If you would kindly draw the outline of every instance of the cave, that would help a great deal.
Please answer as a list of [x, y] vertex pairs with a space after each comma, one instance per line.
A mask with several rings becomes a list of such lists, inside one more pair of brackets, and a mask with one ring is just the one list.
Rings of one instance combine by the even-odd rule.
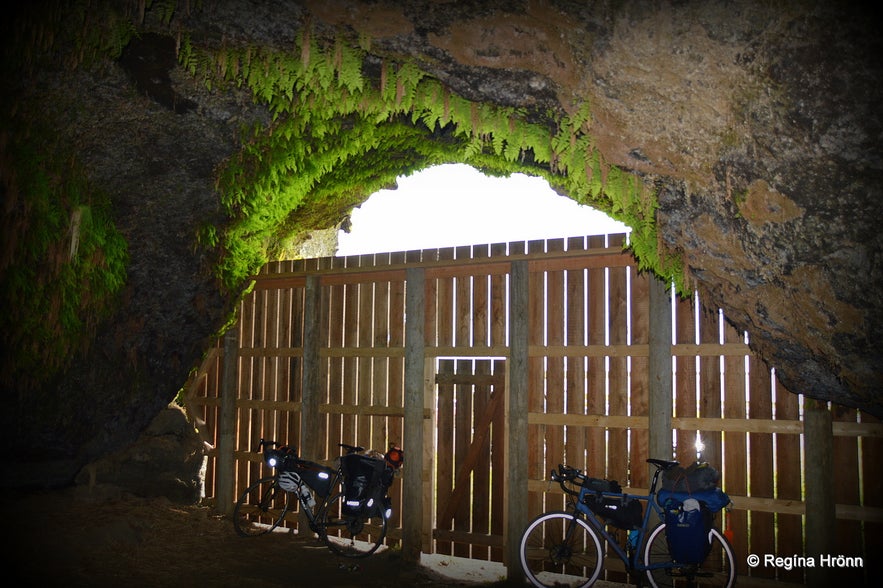
[[36, 2], [14, 8], [4, 24], [1, 160], [3, 204], [0, 291], [3, 307], [2, 432], [10, 457], [3, 485], [32, 488], [69, 485], [84, 466], [133, 442], [173, 400], [231, 322], [252, 277], [269, 261], [295, 257], [305, 241], [346, 223], [352, 208], [400, 176], [438, 163], [466, 163], [494, 176], [524, 173], [545, 178], [557, 192], [605, 212], [633, 229], [629, 249], [641, 271], [656, 275], [681, 297], [695, 290], [741, 331], [787, 390], [872, 424], [883, 415], [883, 308], [879, 219], [883, 218], [879, 18], [839, 3], [766, 4], [747, 2], [650, 4], [638, 2], [394, 2], [364, 0], [182, 3], [109, 1], [98, 2]]

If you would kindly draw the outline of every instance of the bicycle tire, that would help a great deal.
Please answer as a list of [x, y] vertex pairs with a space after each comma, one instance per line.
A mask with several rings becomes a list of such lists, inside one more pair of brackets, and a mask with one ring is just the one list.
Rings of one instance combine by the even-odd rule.
[[[574, 588], [580, 588], [592, 585], [599, 577], [603, 564], [602, 545], [596, 533], [587, 522], [571, 513], [561, 511], [543, 513], [535, 518], [527, 527], [522, 535], [519, 550], [519, 558], [523, 572], [531, 584], [539, 588], [563, 586]], [[565, 537], [567, 528], [575, 521], [576, 526], [570, 538]]]
[[260, 479], [248, 487], [241, 495], [237, 501], [233, 511], [233, 524], [238, 535], [245, 537], [261, 536], [274, 530], [282, 523], [290, 505], [290, 494], [278, 486], [275, 476], [269, 476]]
[[388, 523], [386, 516], [382, 513], [375, 516], [349, 516], [342, 513], [344, 496], [341, 492], [332, 497], [328, 501], [320, 510], [317, 517], [316, 528], [319, 537], [328, 547], [331, 551], [339, 555], [350, 558], [359, 558], [366, 557], [376, 552], [383, 544], [387, 533]]
[[[734, 551], [728, 540], [716, 529], [711, 529], [711, 547], [708, 555], [700, 565], [689, 565], [670, 568], [661, 568], [653, 570], [646, 570], [645, 575], [653, 588], [669, 588], [685, 586], [696, 587], [715, 587], [730, 588], [735, 585], [736, 571]], [[672, 561], [665, 533], [665, 523], [660, 523], [651, 531], [646, 540], [643, 552], [643, 562], [645, 566]]]

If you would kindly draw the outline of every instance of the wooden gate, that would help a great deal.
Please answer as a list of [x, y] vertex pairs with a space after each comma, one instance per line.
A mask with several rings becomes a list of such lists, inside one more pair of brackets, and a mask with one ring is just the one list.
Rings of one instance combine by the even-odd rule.
[[436, 423], [436, 494], [437, 498], [435, 540], [435, 553], [503, 562], [504, 502], [505, 498], [504, 453], [505, 440], [504, 415], [505, 387], [505, 362], [501, 360], [462, 360], [440, 359], [435, 381], [437, 386]]

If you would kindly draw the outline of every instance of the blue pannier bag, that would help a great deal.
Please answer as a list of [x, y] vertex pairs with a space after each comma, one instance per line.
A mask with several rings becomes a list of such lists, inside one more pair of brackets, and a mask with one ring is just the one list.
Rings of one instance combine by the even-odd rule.
[[657, 500], [664, 510], [665, 530], [670, 552], [674, 560], [684, 564], [701, 563], [707, 555], [711, 545], [710, 532], [713, 525], [714, 514], [731, 504], [730, 497], [719, 488], [690, 492], [675, 492], [661, 489], [657, 494]]
[[698, 564], [704, 561], [710, 550], [713, 513], [694, 498], [688, 498], [682, 502], [674, 498], [669, 498], [664, 502], [665, 522], [665, 531], [670, 554], [674, 561], [683, 564]]

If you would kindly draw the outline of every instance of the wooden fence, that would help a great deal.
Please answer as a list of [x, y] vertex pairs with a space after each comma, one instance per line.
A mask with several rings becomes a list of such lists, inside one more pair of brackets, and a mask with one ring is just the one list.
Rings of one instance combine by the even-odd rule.
[[[700, 456], [722, 472], [722, 486], [736, 505], [721, 523], [733, 533], [741, 586], [768, 580], [803, 584], [807, 568], [789, 565], [748, 567], [747, 554], [789, 557], [806, 554], [806, 487], [831, 486], [836, 504], [836, 555], [864, 558], [865, 566], [837, 571], [845, 584], [861, 585], [870, 577], [883, 524], [882, 424], [869, 415], [833, 406], [831, 438], [811, 440], [804, 432], [805, 399], [782, 388], [771, 371], [749, 351], [745, 334], [730, 328], [720, 310], [704, 307], [698, 298], [671, 301], [671, 344], [663, 347], [672, 364], [671, 419], [671, 454], [650, 456], [649, 400], [652, 396], [650, 295], [651, 278], [636, 272], [631, 256], [622, 252], [624, 234], [271, 263], [256, 277], [254, 289], [242, 302], [236, 327], [212, 350], [186, 389], [186, 405], [211, 447], [205, 493], [223, 510], [261, 470], [260, 456], [252, 451], [258, 438], [273, 438], [295, 445], [310, 459], [333, 461], [339, 441], [384, 450], [390, 442], [402, 443], [407, 457], [403, 479], [392, 488], [396, 514], [389, 540], [409, 550], [502, 561], [512, 556], [512, 542], [531, 517], [564, 501], [546, 482], [549, 470], [561, 462], [588, 470], [592, 476], [617, 479], [628, 492], [644, 493], [649, 485], [647, 457], [674, 458], [686, 464], [697, 459], [697, 438], [703, 445]], [[816, 442], [832, 447], [837, 482], [807, 477], [806, 456]], [[620, 568], [610, 563], [607, 579], [624, 581]]]

